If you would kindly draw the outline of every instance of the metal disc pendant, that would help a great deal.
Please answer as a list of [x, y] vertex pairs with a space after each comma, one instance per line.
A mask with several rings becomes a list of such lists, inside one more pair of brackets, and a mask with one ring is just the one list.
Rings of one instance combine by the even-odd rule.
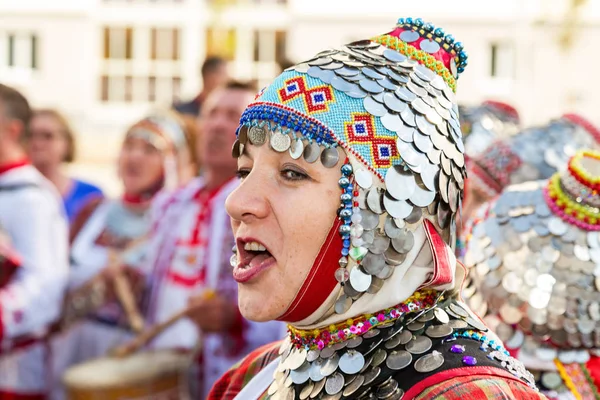
[[439, 308], [435, 308], [434, 311], [434, 315], [437, 320], [441, 323], [443, 324], [447, 324], [449, 321], [450, 320], [448, 315], [443, 309]]
[[290, 375], [293, 383], [296, 384], [302, 384], [309, 380], [309, 373], [311, 364], [309, 362], [305, 362], [300, 368], [290, 370]]
[[294, 370], [298, 369], [303, 365], [306, 360], [307, 356], [307, 350], [303, 349], [298, 349], [294, 348], [291, 352], [286, 361], [288, 364], [289, 369]]
[[425, 332], [426, 335], [432, 338], [440, 338], [448, 336], [453, 333], [453, 328], [449, 326], [451, 325], [445, 324], [441, 325], [432, 325], [427, 328]]
[[399, 335], [400, 337], [400, 344], [405, 345], [411, 341], [413, 336], [412, 332], [405, 330]]
[[323, 381], [325, 376], [321, 373], [321, 370], [325, 362], [323, 359], [318, 359], [312, 363], [309, 371], [309, 375], [310, 379], [314, 382], [318, 382]]
[[330, 376], [331, 375], [337, 370], [339, 363], [339, 357], [337, 354], [333, 354], [325, 363], [321, 368], [321, 374], [326, 377]]
[[309, 381], [302, 389], [299, 396], [300, 400], [304, 400], [308, 399], [314, 387], [314, 383]]
[[357, 336], [352, 338], [347, 341], [347, 348], [352, 349], [359, 347], [363, 342], [363, 338], [361, 336]]
[[381, 369], [378, 367], [373, 367], [364, 375], [365, 379], [363, 383], [363, 387], [367, 387], [374, 381], [378, 378], [381, 373]]
[[337, 149], [335, 148], [327, 148], [322, 152], [320, 157], [321, 159], [321, 163], [327, 168], [332, 168], [336, 166], [339, 160], [339, 154]]
[[342, 355], [339, 362], [339, 366], [340, 370], [346, 374], [356, 374], [362, 369], [365, 364], [365, 359], [363, 355], [359, 352], [352, 350]]
[[324, 379], [320, 379], [319, 381], [315, 383], [314, 387], [309, 397], [312, 399], [313, 399], [319, 396], [323, 390], [326, 383], [326, 380]]
[[376, 275], [381, 272], [381, 271], [385, 266], [385, 259], [380, 255], [374, 254], [369, 252], [362, 261], [363, 267], [368, 274], [372, 275]]
[[373, 355], [371, 364], [374, 368], [379, 366], [386, 360], [387, 356], [387, 352], [383, 349], [378, 349]]
[[363, 375], [359, 375], [344, 389], [343, 394], [343, 396], [348, 398], [358, 391], [363, 384], [365, 380], [364, 376]]
[[304, 146], [303, 142], [299, 139], [292, 141], [289, 151], [290, 156], [294, 159], [299, 159], [302, 155], [304, 151]]
[[236, 159], [240, 157], [242, 153], [242, 145], [239, 140], [236, 140], [233, 145], [232, 150], [232, 158]]
[[409, 252], [414, 245], [414, 237], [412, 232], [406, 229], [403, 234], [396, 238], [391, 240], [392, 246], [397, 252], [401, 254], [405, 254]]
[[337, 372], [328, 378], [325, 385], [325, 389], [326, 393], [330, 395], [334, 395], [338, 393], [343, 389], [345, 380], [343, 375]]
[[386, 361], [386, 366], [393, 370], [400, 370], [407, 367], [411, 364], [413, 358], [411, 354], [407, 351], [402, 350], [400, 351], [392, 351], [389, 355]]
[[342, 294], [335, 304], [335, 312], [338, 314], [342, 314], [349, 310], [352, 304], [352, 299], [344, 294]]
[[282, 133], [278, 131], [272, 134], [270, 140], [270, 144], [272, 148], [276, 151], [281, 153], [286, 151], [290, 148], [291, 144], [291, 139], [289, 135]]
[[369, 287], [371, 285], [372, 279], [371, 275], [366, 274], [362, 272], [358, 266], [354, 267], [350, 273], [350, 281], [354, 289], [361, 293], [366, 291]]
[[413, 354], [422, 354], [426, 352], [431, 349], [432, 345], [431, 339], [425, 336], [418, 336], [406, 344], [406, 350]]
[[253, 126], [248, 130], [248, 138], [251, 144], [256, 145], [254, 146], [259, 146], [263, 145], [266, 141], [267, 134], [265, 129], [263, 127]]
[[371, 173], [367, 170], [360, 168], [362, 169], [357, 169], [354, 174], [355, 179], [359, 186], [364, 189], [370, 189], [373, 183], [373, 178]]
[[328, 359], [334, 355], [335, 351], [332, 346], [327, 346], [329, 347], [326, 347], [321, 350], [320, 357], [323, 359]]
[[426, 373], [431, 372], [439, 368], [444, 364], [444, 358], [442, 354], [435, 350], [430, 354], [428, 354], [420, 358], [416, 361], [414, 366], [415, 370], [421, 373]]
[[314, 141], [306, 146], [305, 146], [303, 154], [304, 158], [308, 163], [312, 163], [316, 162], [320, 155], [320, 149], [319, 145], [315, 142]]

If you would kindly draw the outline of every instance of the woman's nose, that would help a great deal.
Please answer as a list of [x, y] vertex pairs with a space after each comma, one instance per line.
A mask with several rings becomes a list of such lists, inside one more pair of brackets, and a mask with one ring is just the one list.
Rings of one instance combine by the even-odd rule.
[[252, 171], [244, 179], [240, 181], [240, 185], [230, 194], [226, 200], [226, 210], [232, 219], [238, 221], [247, 223], [264, 218], [269, 214], [269, 200], [267, 196], [271, 192], [266, 182], [262, 182], [259, 176]]

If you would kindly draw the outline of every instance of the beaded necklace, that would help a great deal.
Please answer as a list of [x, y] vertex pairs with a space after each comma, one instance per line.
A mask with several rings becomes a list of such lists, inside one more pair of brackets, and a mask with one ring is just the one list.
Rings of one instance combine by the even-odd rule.
[[421, 310], [429, 308], [435, 304], [439, 299], [439, 292], [431, 289], [425, 289], [415, 293], [405, 301], [398, 305], [373, 314], [362, 315], [337, 324], [333, 324], [325, 328], [308, 330], [304, 330], [288, 325], [288, 332], [292, 343], [295, 347], [310, 350], [318, 349], [321, 350], [325, 347], [339, 343], [364, 334], [375, 327], [390, 323], [398, 319], [407, 313]]

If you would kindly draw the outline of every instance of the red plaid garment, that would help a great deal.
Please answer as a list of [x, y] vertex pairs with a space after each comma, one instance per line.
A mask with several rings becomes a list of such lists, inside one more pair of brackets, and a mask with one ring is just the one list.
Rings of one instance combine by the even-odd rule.
[[447, 380], [427, 389], [415, 398], [415, 400], [523, 400], [547, 400], [547, 398], [542, 394], [533, 390], [523, 383], [506, 379], [486, 376], [487, 375], [472, 375], [470, 376], [458, 377]]
[[246, 384], [264, 368], [279, 356], [279, 349], [282, 342], [275, 342], [266, 345], [254, 351], [233, 367], [214, 384], [208, 396], [207, 400], [233, 400]]

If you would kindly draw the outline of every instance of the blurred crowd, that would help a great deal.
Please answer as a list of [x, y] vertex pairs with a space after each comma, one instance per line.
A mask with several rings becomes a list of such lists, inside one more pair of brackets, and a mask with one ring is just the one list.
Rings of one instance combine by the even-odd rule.
[[[97, 363], [111, 355], [125, 359], [136, 354], [152, 355], [141, 362], [166, 366], [159, 374], [172, 368], [165, 350], [176, 350], [189, 374], [195, 374], [189, 389], [202, 399], [216, 379], [244, 355], [285, 335], [285, 327], [279, 321], [260, 323], [244, 320], [237, 307], [237, 286], [231, 274], [230, 257], [234, 241], [224, 201], [237, 184], [237, 161], [230, 156], [240, 116], [258, 90], [250, 84], [229, 79], [225, 60], [210, 57], [202, 67], [203, 89], [192, 101], [175, 104], [171, 110], [155, 110], [126, 130], [116, 165], [123, 195], [108, 199], [97, 185], [68, 176], [64, 166], [76, 158], [76, 134], [59, 110], [32, 108], [25, 97], [13, 88], [0, 84], [0, 399], [61, 399], [95, 373], [110, 375], [116, 383], [121, 377], [118, 367]], [[542, 279], [560, 283], [568, 274], [555, 274], [539, 265], [532, 273], [512, 252], [528, 250], [523, 259], [546, 257], [555, 262], [579, 252], [578, 262], [594, 264], [591, 273], [581, 265], [579, 282], [595, 281], [600, 260], [590, 248], [598, 250], [599, 244], [577, 230], [568, 246], [559, 241], [572, 227], [594, 233], [600, 219], [598, 193], [592, 190], [558, 203], [555, 210], [546, 203], [542, 194], [514, 196], [529, 189], [508, 189], [509, 185], [551, 179], [557, 171], [564, 171], [579, 150], [600, 148], [600, 131], [582, 117], [571, 113], [538, 127], [522, 128], [517, 110], [505, 103], [491, 101], [460, 109], [468, 172], [455, 249], [470, 271], [464, 296], [513, 351], [523, 357], [550, 394], [568, 387], [564, 374], [546, 365], [559, 357], [549, 344], [554, 341], [563, 349], [581, 348], [582, 338], [553, 338], [552, 333], [566, 328], [568, 335], [597, 333], [598, 318], [586, 317], [592, 326], [567, 325], [568, 313], [577, 314], [576, 293], [563, 289], [569, 298], [544, 289]], [[561, 365], [586, 364], [595, 355], [577, 355], [560, 359]], [[551, 223], [536, 220], [561, 211], [584, 225], [563, 218]], [[530, 231], [543, 242], [527, 246], [515, 238]], [[556, 297], [565, 310], [552, 321], [548, 310]], [[558, 185], [561, 194], [582, 180], [574, 178]], [[598, 167], [589, 167], [592, 182], [600, 182]], [[75, 366], [90, 366], [91, 372], [75, 374]], [[598, 291], [593, 289], [586, 305], [595, 304]], [[541, 305], [535, 296], [549, 296]]]
[[[279, 322], [257, 323], [244, 320], [237, 307], [237, 284], [232, 278], [229, 258], [234, 241], [223, 202], [236, 184], [237, 161], [230, 156], [240, 115], [258, 90], [251, 84], [229, 80], [226, 61], [209, 57], [202, 67], [203, 89], [191, 102], [175, 104], [172, 110], [156, 110], [127, 128], [116, 164], [123, 194], [118, 198], [107, 198], [95, 184], [70, 177], [65, 171], [65, 164], [75, 160], [76, 136], [65, 117], [57, 110], [31, 108], [24, 96], [9, 86], [0, 85], [0, 274], [2, 281], [0, 292], [0, 398], [65, 398], [63, 379], [70, 367], [105, 357], [111, 352], [133, 353], [140, 350], [154, 355], [150, 362], [160, 364], [162, 349], [176, 349], [186, 355], [197, 379], [190, 379], [198, 393], [206, 393], [214, 381], [241, 357], [261, 345], [282, 338], [285, 329]], [[156, 327], [152, 338], [132, 338], [152, 327]], [[117, 373], [103, 370], [97, 365], [96, 373]]]

